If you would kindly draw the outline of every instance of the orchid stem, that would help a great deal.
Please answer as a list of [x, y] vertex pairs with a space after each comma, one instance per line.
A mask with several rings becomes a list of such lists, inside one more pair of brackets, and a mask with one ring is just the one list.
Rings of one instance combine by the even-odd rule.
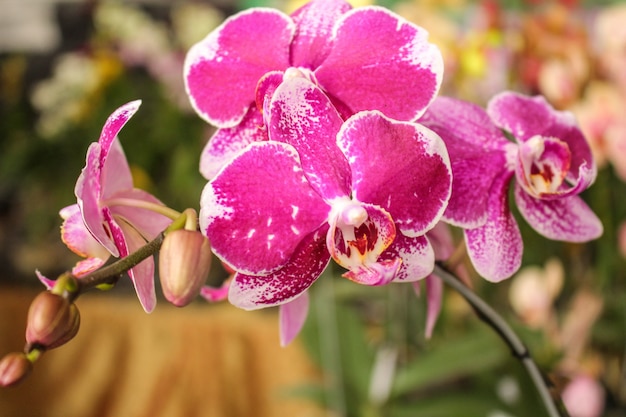
[[154, 239], [134, 252], [108, 265], [79, 278], [75, 277], [76, 281], [78, 287], [76, 291], [71, 293], [70, 302], [81, 294], [90, 289], [102, 284], [112, 284], [116, 283], [120, 276], [127, 271], [158, 251], [162, 244], [164, 237], [163, 231]]
[[514, 356], [518, 358], [526, 369], [537, 390], [550, 417], [569, 417], [567, 412], [560, 399], [554, 397], [551, 393], [548, 384], [531, 355], [529, 350], [526, 346], [504, 319], [483, 300], [444, 267], [436, 263], [434, 274], [444, 281], [445, 283], [455, 289], [473, 308], [481, 320], [488, 324], [505, 342], [510, 348]]

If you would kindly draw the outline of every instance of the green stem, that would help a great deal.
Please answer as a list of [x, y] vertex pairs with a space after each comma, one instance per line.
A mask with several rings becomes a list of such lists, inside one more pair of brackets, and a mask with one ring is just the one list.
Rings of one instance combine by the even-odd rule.
[[435, 267], [434, 274], [444, 281], [445, 283], [455, 289], [470, 304], [477, 314], [479, 318], [492, 327], [511, 349], [514, 356], [518, 358], [526, 369], [537, 390], [550, 417], [569, 417], [567, 412], [559, 399], [555, 399], [551, 393], [548, 384], [526, 346], [504, 319], [483, 300], [456, 277], [442, 266], [438, 264]]
[[141, 262], [150, 256], [154, 255], [161, 247], [164, 237], [163, 231], [154, 239], [134, 252], [125, 257], [121, 258], [113, 263], [109, 265], [99, 269], [79, 278], [74, 277], [78, 287], [76, 291], [71, 293], [71, 302], [81, 294], [90, 289], [102, 284], [113, 284], [118, 280], [121, 275]]

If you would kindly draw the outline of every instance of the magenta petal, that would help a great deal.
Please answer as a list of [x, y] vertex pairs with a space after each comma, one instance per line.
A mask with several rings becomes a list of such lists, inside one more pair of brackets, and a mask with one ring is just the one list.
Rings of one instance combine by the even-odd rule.
[[232, 127], [240, 122], [254, 101], [257, 82], [265, 73], [274, 70], [285, 70], [289, 65], [289, 47], [296, 26], [288, 16], [274, 9], [253, 8], [230, 17], [219, 27], [189, 50], [184, 65], [184, 76], [191, 103], [201, 117], [210, 123], [219, 127]]
[[100, 164], [100, 199], [107, 199], [119, 190], [129, 189], [133, 187], [133, 182], [131, 170], [120, 142], [119, 138], [115, 138], [110, 144], [107, 152], [101, 145]]
[[291, 47], [291, 62], [292, 66], [313, 69], [317, 68], [329, 54], [332, 44], [333, 28], [339, 18], [345, 13], [351, 9], [351, 5], [341, 0], [311, 0], [302, 7], [294, 12], [291, 16], [296, 25], [296, 32]]
[[398, 258], [403, 261], [393, 282], [410, 282], [419, 280], [429, 275], [434, 270], [435, 254], [432, 247], [427, 238], [423, 236], [415, 237], [408, 237], [399, 233], [392, 244], [380, 257], [380, 259], [391, 259]]
[[295, 77], [286, 79], [275, 91], [270, 106], [270, 116], [268, 125], [269, 139], [277, 141], [287, 143], [296, 148], [300, 157], [304, 171], [312, 187], [326, 200], [348, 195], [350, 190], [350, 172], [347, 160], [336, 145], [336, 136], [340, 129], [343, 121], [327, 97], [320, 89], [307, 79], [302, 77]]
[[219, 175], [209, 182], [202, 193], [200, 219], [201, 230], [209, 237], [214, 251], [220, 258], [240, 272], [257, 275], [267, 274], [276, 270], [287, 262], [302, 239], [325, 222], [330, 209], [305, 179], [297, 153], [293, 147], [283, 143], [269, 141], [253, 143], [221, 171]]
[[[566, 111], [556, 111], [542, 96], [530, 97], [512, 92], [504, 92], [494, 97], [489, 103], [487, 110], [497, 126], [510, 132], [521, 142], [525, 142], [537, 135], [555, 138], [566, 143], [571, 153], [571, 166], [568, 178], [569, 182], [580, 182], [580, 176], [589, 176], [589, 183], [594, 181], [596, 174], [596, 168], [590, 147], [578, 125], [573, 114]], [[583, 165], [588, 172], [583, 174]]]
[[130, 118], [135, 114], [141, 104], [141, 100], [135, 100], [137, 101], [130, 102], [122, 106], [110, 115], [104, 125], [98, 142], [100, 143], [102, 151], [101, 156], [101, 164], [106, 159], [110, 148], [114, 140], [117, 136], [119, 132]]
[[[156, 297], [154, 281], [154, 258], [151, 256], [129, 270], [128, 273], [144, 311], [148, 313], [152, 312], [156, 304]], [[124, 256], [137, 250], [146, 244], [145, 240], [142, 237], [132, 226], [124, 222], [120, 222], [120, 226], [123, 231], [126, 246]]]
[[241, 273], [236, 274], [230, 286], [229, 301], [234, 305], [242, 309], [251, 310], [279, 305], [291, 301], [306, 291], [321, 274], [328, 264], [330, 257], [326, 248], [326, 233], [329, 226], [325, 225], [316, 231], [306, 236], [299, 245], [291, 259], [286, 263], [284, 267], [271, 274], [263, 276], [246, 275]]
[[585, 242], [599, 237], [604, 230], [600, 220], [580, 197], [575, 195], [559, 199], [546, 200], [534, 198], [526, 193], [520, 186], [516, 185], [515, 190], [515, 199], [520, 212], [527, 222], [540, 234], [550, 239], [574, 242]]
[[451, 98], [439, 97], [433, 102], [419, 122], [436, 132], [445, 142], [449, 155], [453, 177], [452, 184], [452, 194], [443, 217], [448, 223], [465, 228], [476, 228], [485, 223], [487, 215], [487, 201], [490, 189], [496, 176], [501, 175], [507, 166], [506, 149], [516, 146], [505, 138], [500, 129], [493, 124], [485, 110], [475, 104]]
[[464, 230], [469, 257], [478, 273], [486, 279], [493, 282], [498, 282], [511, 276], [518, 270], [521, 264], [523, 244], [518, 226], [510, 211], [507, 192], [511, 174], [498, 178], [490, 193], [487, 222], [482, 226], [477, 228]]
[[338, 136], [338, 144], [350, 162], [353, 194], [355, 199], [381, 206], [391, 214], [397, 227], [406, 235], [415, 236], [422, 235], [439, 221], [450, 197], [452, 176], [447, 151], [441, 138], [430, 130], [419, 124], [393, 121], [377, 111], [359, 113], [347, 120]]
[[435, 45], [428, 43], [426, 31], [381, 7], [372, 6], [354, 9], [343, 15], [336, 26], [334, 42], [331, 52], [319, 68], [314, 71], [321, 86], [333, 96], [343, 102], [355, 112], [378, 109], [388, 116], [400, 120], [414, 120], [419, 117], [435, 97], [441, 84], [443, 73], [443, 61], [440, 51]]
[[309, 299], [308, 292], [304, 291], [300, 296], [286, 303], [279, 306], [279, 320], [280, 342], [281, 346], [284, 347], [290, 344], [300, 332], [307, 318], [309, 306]]
[[200, 173], [207, 179], [211, 179], [216, 176], [220, 169], [230, 161], [250, 143], [260, 141], [267, 140], [267, 132], [263, 122], [263, 117], [256, 107], [252, 105], [240, 124], [234, 127], [218, 129], [203, 149], [200, 159]]

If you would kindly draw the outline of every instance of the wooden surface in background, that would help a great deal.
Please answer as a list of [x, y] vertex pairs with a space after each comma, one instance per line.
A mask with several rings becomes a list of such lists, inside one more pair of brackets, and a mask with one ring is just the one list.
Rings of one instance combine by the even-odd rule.
[[[289, 389], [319, 380], [318, 373], [297, 340], [285, 349], [279, 346], [277, 313], [273, 312], [245, 312], [227, 304], [215, 306], [200, 303], [180, 310], [162, 301], [151, 315], [144, 313], [136, 299], [105, 294], [87, 294], [77, 301], [81, 316], [81, 328], [76, 338], [66, 345], [44, 354], [27, 380], [17, 387], [0, 389], [0, 417], [145, 417], [264, 416], [279, 417], [284, 416], [315, 417], [325, 415], [313, 402], [287, 394]], [[22, 289], [0, 287], [0, 355], [23, 348], [26, 315], [29, 303], [37, 293]]]

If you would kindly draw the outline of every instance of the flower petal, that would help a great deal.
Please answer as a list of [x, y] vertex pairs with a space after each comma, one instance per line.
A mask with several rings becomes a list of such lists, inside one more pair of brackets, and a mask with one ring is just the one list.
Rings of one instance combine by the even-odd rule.
[[141, 104], [141, 99], [127, 103], [119, 108], [110, 115], [104, 125], [98, 142], [100, 143], [102, 151], [101, 156], [101, 164], [103, 164], [107, 157], [112, 144], [119, 132], [127, 122], [136, 112]]
[[[135, 288], [136, 293], [143, 308], [146, 313], [152, 312], [156, 304], [156, 297], [154, 279], [154, 258], [150, 256], [129, 270], [128, 274]], [[125, 247], [119, 249], [123, 257], [134, 252], [147, 243], [140, 234], [130, 225], [123, 221], [120, 221], [119, 224], [124, 236]]]
[[291, 16], [296, 25], [296, 32], [291, 47], [291, 64], [295, 67], [302, 67], [312, 69], [317, 68], [329, 54], [332, 44], [333, 27], [341, 16], [352, 8], [350, 4], [341, 0], [311, 0], [302, 7], [294, 12]]
[[346, 121], [337, 137], [338, 145], [349, 160], [352, 173], [353, 197], [359, 201], [371, 203], [384, 208], [391, 214], [397, 227], [405, 234], [413, 237], [422, 235], [439, 221], [446, 207], [451, 191], [451, 175], [449, 159], [443, 141], [432, 131], [418, 124], [393, 121], [377, 111], [358, 113]]
[[267, 274], [278, 269], [288, 261], [299, 243], [305, 236], [326, 222], [329, 208], [305, 179], [296, 150], [292, 146], [282, 143], [270, 141], [251, 143], [245, 151], [227, 165], [204, 189], [201, 199], [200, 221], [201, 229], [209, 237], [215, 254], [239, 272], [257, 275]]
[[119, 252], [115, 243], [109, 232], [105, 227], [106, 221], [104, 212], [107, 208], [101, 208], [100, 203], [101, 191], [102, 189], [100, 159], [101, 147], [100, 143], [92, 143], [89, 148], [87, 154], [87, 162], [80, 175], [75, 188], [75, 193], [77, 197], [77, 203], [82, 214], [84, 224], [96, 240], [103, 246], [114, 256], [119, 256]]
[[481, 227], [464, 230], [469, 257], [478, 273], [486, 279], [493, 282], [498, 282], [511, 276], [518, 270], [521, 264], [523, 244], [519, 228], [516, 221], [510, 212], [507, 192], [512, 173], [498, 177], [490, 192], [488, 208], [488, 217], [486, 223]]
[[229, 290], [229, 301], [237, 307], [248, 310], [258, 309], [283, 304], [292, 300], [301, 295], [321, 274], [328, 264], [330, 257], [326, 248], [326, 240], [325, 236], [328, 229], [328, 225], [324, 225], [303, 239], [291, 258], [282, 268], [273, 273], [263, 276], [246, 275], [241, 273], [236, 273]]
[[107, 260], [110, 254], [92, 235], [86, 227], [81, 214], [78, 203], [64, 208], [59, 212], [64, 221], [61, 227], [61, 237], [63, 242], [74, 252], [80, 256], [85, 257], [93, 257]]
[[425, 330], [425, 336], [427, 339], [431, 338], [433, 330], [441, 311], [443, 295], [443, 283], [441, 279], [433, 274], [425, 278], [426, 285], [427, 301], [426, 323]]
[[263, 122], [263, 118], [256, 106], [252, 105], [239, 125], [231, 128], [222, 128], [217, 130], [203, 149], [200, 159], [200, 172], [205, 178], [209, 180], [216, 176], [220, 169], [230, 161], [250, 143], [260, 141], [267, 140], [267, 132]]
[[527, 222], [540, 234], [550, 239], [574, 242], [585, 242], [599, 237], [603, 232], [603, 227], [600, 220], [580, 197], [575, 195], [558, 199], [547, 200], [534, 198], [525, 192], [520, 186], [516, 184], [515, 191], [515, 199], [520, 212]]
[[336, 145], [336, 136], [340, 129], [343, 121], [325, 94], [316, 86], [305, 77], [287, 77], [274, 93], [270, 106], [270, 116], [268, 125], [269, 139], [290, 144], [297, 150], [301, 160], [303, 169], [311, 186], [326, 200], [349, 195], [350, 189], [350, 172], [347, 160]]
[[438, 97], [428, 109], [419, 122], [436, 132], [443, 140], [446, 145], [450, 159], [452, 174], [452, 193], [443, 217], [448, 223], [465, 228], [475, 228], [484, 224], [487, 217], [487, 202], [490, 188], [496, 176], [500, 175], [507, 165], [506, 149], [514, 145], [504, 137], [500, 129], [495, 126], [484, 109], [472, 103], [445, 97]]
[[255, 90], [258, 80], [268, 71], [286, 69], [289, 65], [289, 47], [296, 27], [288, 16], [276, 10], [263, 8], [252, 8], [232, 16], [204, 39], [192, 47], [187, 54], [184, 66], [184, 75], [187, 91], [192, 105], [201, 117], [211, 124], [220, 127], [233, 127], [241, 121], [255, 98]]
[[418, 118], [435, 97], [441, 84], [443, 73], [443, 60], [439, 49], [427, 41], [428, 34], [425, 30], [381, 7], [371, 6], [354, 9], [344, 14], [335, 27], [335, 37], [331, 52], [321, 66], [314, 71], [321, 86], [334, 97], [345, 103], [353, 112], [378, 109], [391, 118], [409, 121]]
[[537, 135], [559, 139], [567, 144], [571, 153], [571, 167], [568, 181], [575, 183], [581, 182], [583, 176], [586, 183], [591, 184], [595, 179], [597, 169], [588, 143], [579, 127], [573, 114], [567, 111], [557, 111], [541, 96], [531, 97], [511, 92], [504, 92], [492, 98], [488, 105], [487, 111], [497, 126], [510, 132], [521, 142], [525, 142]]
[[309, 306], [309, 299], [308, 292], [304, 291], [301, 295], [291, 301], [279, 306], [279, 321], [280, 343], [282, 347], [284, 347], [290, 344], [300, 332], [307, 318]]
[[398, 258], [403, 261], [393, 282], [412, 282], [422, 279], [430, 274], [434, 270], [435, 255], [433, 248], [427, 238], [423, 236], [415, 237], [408, 237], [399, 233], [392, 244], [380, 257], [381, 260]]

